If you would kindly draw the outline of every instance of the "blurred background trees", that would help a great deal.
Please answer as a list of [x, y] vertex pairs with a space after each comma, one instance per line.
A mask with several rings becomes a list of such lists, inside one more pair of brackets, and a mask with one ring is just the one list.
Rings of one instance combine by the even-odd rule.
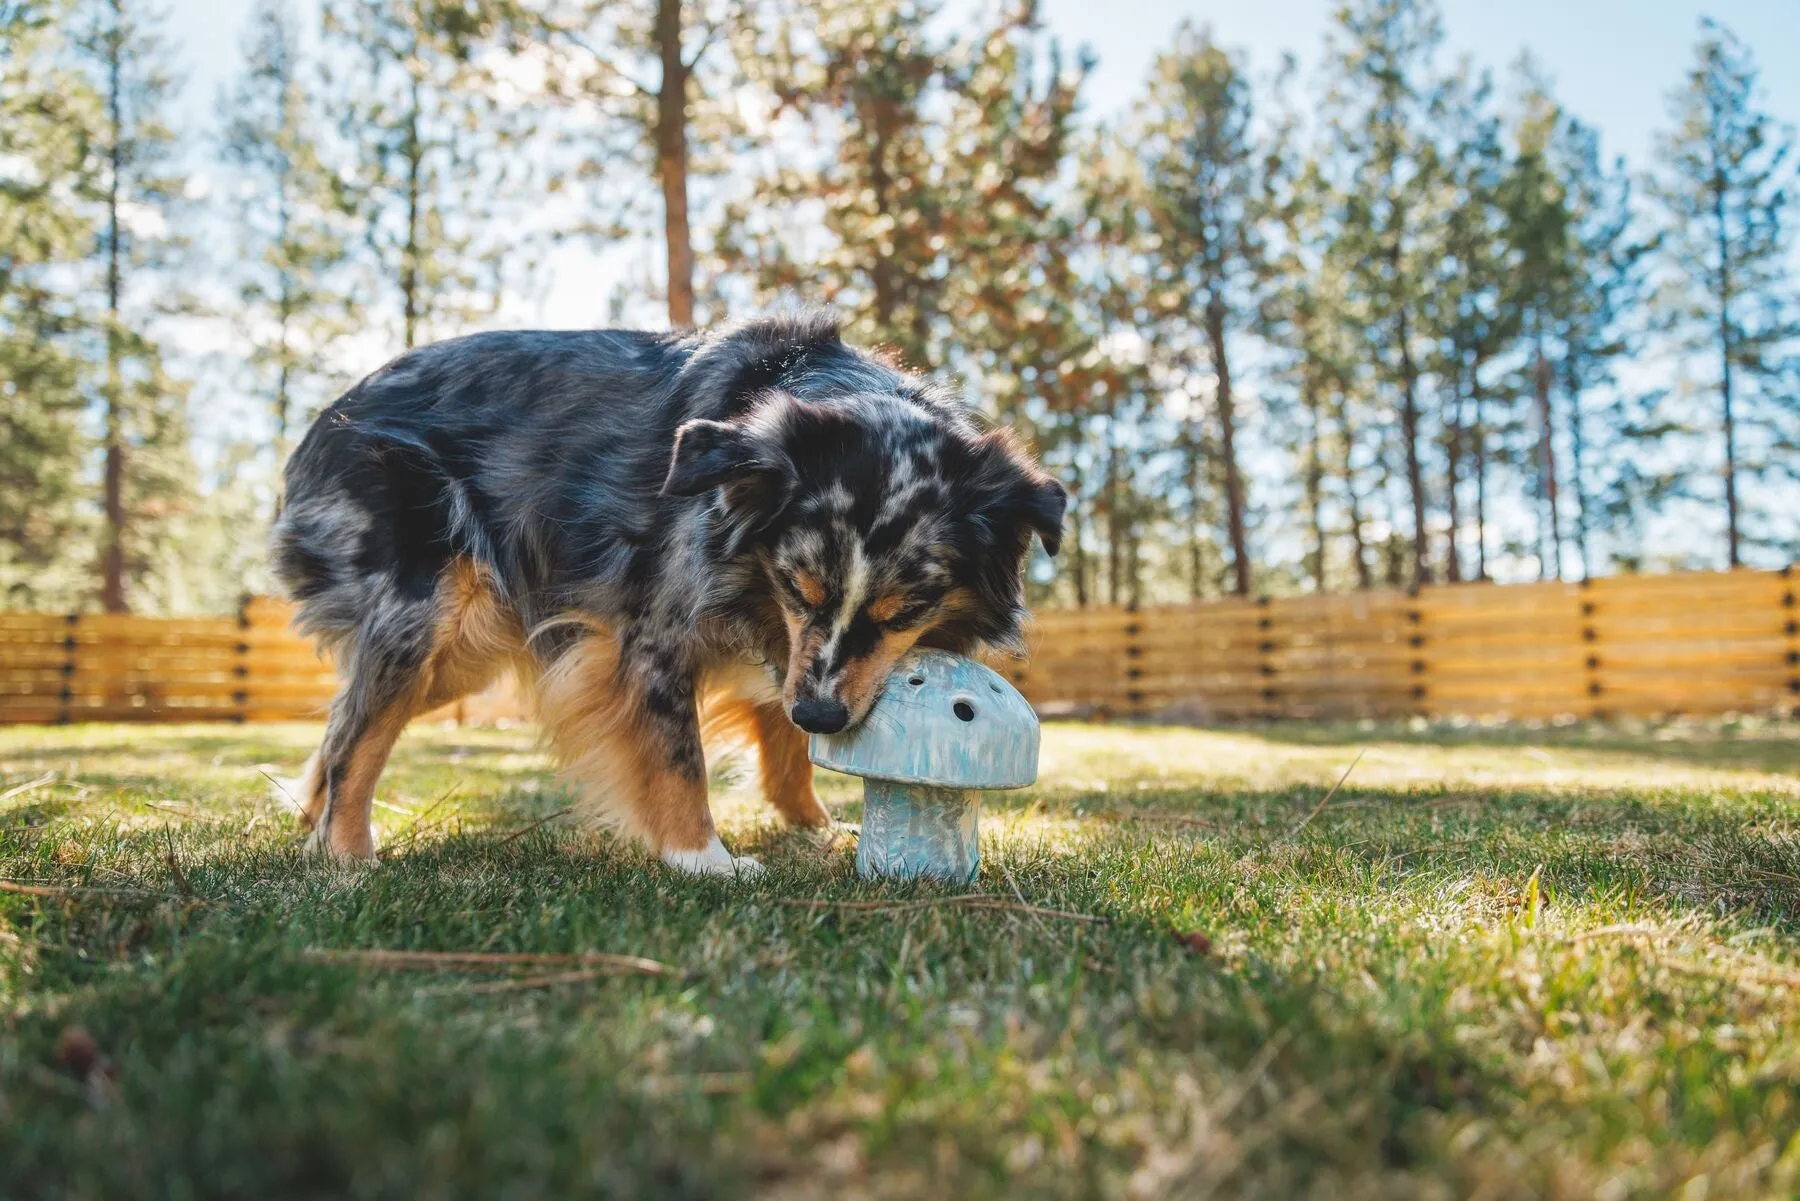
[[[911, 0], [259, 0], [246, 27], [242, 66], [207, 127], [182, 127], [161, 10], [143, 0], [20, 0], [0, 5], [0, 606], [206, 610], [265, 584], [259, 546], [279, 503], [279, 466], [313, 414], [344, 386], [410, 345], [503, 323], [533, 300], [553, 325], [716, 322], [791, 303], [836, 304], [854, 338], [957, 381], [988, 416], [1021, 427], [1074, 492], [1063, 558], [1032, 564], [1040, 601], [1083, 605], [1788, 561], [1800, 541], [1800, 306], [1794, 240], [1795, 132], [1764, 109], [1753, 53], [1723, 27], [1703, 23], [1652, 163], [1623, 163], [1527, 58], [1502, 73], [1446, 54], [1431, 0], [1348, 0], [1312, 69], [1253, 61], [1200, 26], [1181, 26], [1116, 120], [1096, 122], [1083, 107], [1092, 59], [1050, 37], [1030, 0], [950, 10]], [[600, 246], [616, 280], [610, 305], [557, 308], [561, 252]]]

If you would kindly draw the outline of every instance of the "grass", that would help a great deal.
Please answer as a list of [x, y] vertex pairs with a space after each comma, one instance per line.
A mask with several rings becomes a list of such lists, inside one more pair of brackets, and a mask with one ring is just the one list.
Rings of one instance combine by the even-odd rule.
[[[630, 848], [551, 816], [569, 803], [525, 733], [422, 728], [405, 738], [383, 791], [380, 867], [337, 869], [301, 857], [291, 820], [256, 768], [296, 766], [315, 727], [0, 730], [0, 795], [1, 828], [0, 967], [0, 1197], [559, 1197], [1705, 1197], [1794, 1195], [1800, 1188], [1800, 750], [1792, 727], [1503, 730], [1316, 726], [1233, 732], [1055, 725], [1046, 729], [1042, 783], [988, 802], [980, 892], [1012, 902], [952, 903], [948, 891], [858, 883], [849, 852], [782, 832], [749, 800], [721, 805], [728, 839], [771, 867], [751, 885], [675, 877]], [[369, 950], [639, 956], [668, 969], [563, 959], [504, 964], [343, 955]], [[854, 819], [854, 783], [831, 776], [828, 800]], [[1360, 751], [1363, 757], [1329, 806], [1319, 801]], [[913, 901], [877, 909], [808, 902]]]

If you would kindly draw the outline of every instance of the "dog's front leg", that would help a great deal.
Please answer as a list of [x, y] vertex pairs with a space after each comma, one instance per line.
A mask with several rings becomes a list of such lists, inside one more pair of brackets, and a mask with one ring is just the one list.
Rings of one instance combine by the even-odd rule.
[[693, 671], [687, 670], [678, 654], [640, 643], [619, 647], [596, 637], [571, 650], [546, 676], [541, 689], [540, 714], [567, 769], [590, 796], [604, 804], [625, 827], [640, 836], [667, 865], [688, 873], [745, 876], [763, 870], [754, 857], [732, 857], [717, 833], [709, 807]]

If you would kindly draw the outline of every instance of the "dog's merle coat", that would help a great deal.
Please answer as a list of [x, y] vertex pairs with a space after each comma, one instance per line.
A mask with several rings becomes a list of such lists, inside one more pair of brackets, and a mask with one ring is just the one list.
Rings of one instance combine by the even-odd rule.
[[1033, 532], [1055, 553], [1066, 495], [1001, 431], [985, 431], [941, 388], [842, 343], [829, 313], [758, 319], [718, 333], [528, 332], [475, 335], [411, 351], [366, 379], [322, 413], [287, 466], [287, 503], [274, 537], [275, 570], [299, 605], [301, 627], [335, 649], [344, 683], [305, 788], [318, 843], [342, 854], [370, 856], [369, 799], [393, 741], [410, 718], [482, 686], [510, 662], [536, 683], [540, 716], [562, 761], [604, 814], [637, 831], [671, 862], [697, 871], [733, 869], [713, 829], [705, 792], [703, 727], [731, 726], [759, 746], [765, 797], [796, 824], [825, 825], [798, 726], [828, 732], [861, 720], [895, 659], [915, 642], [966, 652], [1016, 642], [1023, 616], [1021, 569]]

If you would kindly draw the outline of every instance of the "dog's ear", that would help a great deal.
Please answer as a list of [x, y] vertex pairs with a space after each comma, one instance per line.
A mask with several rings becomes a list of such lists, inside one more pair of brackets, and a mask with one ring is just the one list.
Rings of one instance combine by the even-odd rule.
[[1060, 548], [1068, 495], [1064, 486], [1041, 470], [1007, 430], [993, 430], [976, 440], [976, 453], [982, 465], [977, 478], [979, 491], [983, 494], [972, 516], [990, 530], [1012, 530], [1036, 532], [1048, 554], [1055, 557]]
[[696, 496], [763, 469], [756, 438], [739, 424], [695, 418], [677, 428], [670, 466], [661, 490], [665, 496]]
[[1068, 492], [1061, 483], [1047, 475], [1039, 474], [1025, 485], [1026, 493], [1021, 499], [1021, 511], [1027, 523], [1038, 535], [1047, 554], [1053, 557], [1058, 554], [1062, 539], [1064, 518], [1068, 499]]

